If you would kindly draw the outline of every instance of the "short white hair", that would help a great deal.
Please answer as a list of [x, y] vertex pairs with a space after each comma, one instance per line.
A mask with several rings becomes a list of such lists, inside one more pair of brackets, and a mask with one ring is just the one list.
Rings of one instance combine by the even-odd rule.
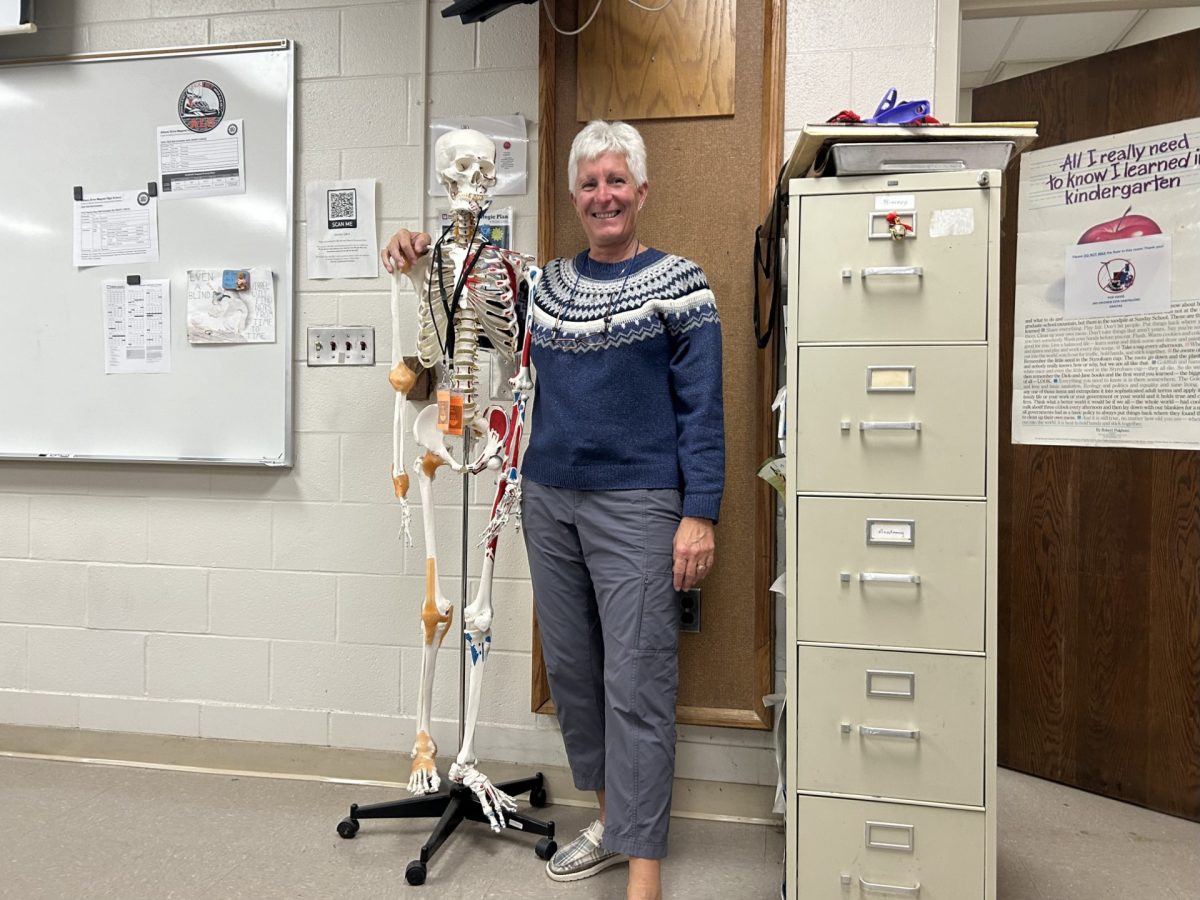
[[645, 145], [640, 133], [632, 126], [624, 122], [614, 121], [592, 120], [574, 138], [568, 160], [569, 191], [574, 194], [579, 163], [593, 160], [606, 153], [613, 152], [623, 156], [633, 179], [635, 188], [639, 188], [648, 181]]

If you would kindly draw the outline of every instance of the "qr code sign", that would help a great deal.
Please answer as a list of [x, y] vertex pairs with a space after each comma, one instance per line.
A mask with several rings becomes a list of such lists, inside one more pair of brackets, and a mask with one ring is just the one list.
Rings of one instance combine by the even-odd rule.
[[356, 189], [327, 190], [328, 226], [329, 230], [338, 229], [357, 228], [357, 214]]

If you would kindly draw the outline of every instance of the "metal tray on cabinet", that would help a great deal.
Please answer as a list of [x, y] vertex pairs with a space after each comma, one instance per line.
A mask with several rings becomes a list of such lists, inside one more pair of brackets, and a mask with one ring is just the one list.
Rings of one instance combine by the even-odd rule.
[[1015, 148], [1012, 141], [908, 142], [889, 143], [849, 143], [833, 145], [830, 154], [835, 174], [839, 176], [908, 173], [934, 173], [989, 169], [1004, 170]]

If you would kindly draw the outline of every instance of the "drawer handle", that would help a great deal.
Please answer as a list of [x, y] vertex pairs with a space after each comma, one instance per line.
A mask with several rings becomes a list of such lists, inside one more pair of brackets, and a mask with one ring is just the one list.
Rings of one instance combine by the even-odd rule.
[[859, 426], [860, 432], [878, 430], [900, 430], [921, 432], [923, 424], [919, 421], [860, 421]]
[[876, 572], [861, 572], [858, 577], [861, 582], [891, 583], [921, 585], [921, 576], [917, 574], [880, 573]]
[[864, 267], [861, 271], [861, 278], [865, 280], [870, 277], [881, 276], [913, 276], [919, 278], [923, 278], [923, 266], [913, 265], [915, 266], [894, 266]]
[[884, 894], [918, 897], [921, 889], [919, 882], [911, 887], [868, 882], [859, 875], [858, 879], [861, 892], [867, 893]]
[[[865, 737], [875, 737], [896, 738], [920, 741], [920, 729], [909, 730], [884, 728], [864, 725], [859, 725], [859, 730], [861, 735]], [[840, 726], [841, 733], [850, 733], [854, 726], [850, 723], [843, 722]]]

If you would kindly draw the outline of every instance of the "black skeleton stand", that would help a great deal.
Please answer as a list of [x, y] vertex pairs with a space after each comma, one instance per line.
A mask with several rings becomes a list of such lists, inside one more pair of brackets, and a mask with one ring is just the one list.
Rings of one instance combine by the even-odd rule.
[[[337, 825], [337, 832], [344, 839], [354, 838], [358, 831], [361, 819], [418, 818], [438, 818], [436, 825], [420, 852], [420, 858], [412, 861], [406, 866], [405, 877], [409, 885], [421, 885], [426, 881], [428, 863], [439, 848], [464, 820], [488, 824], [488, 819], [474, 793], [463, 785], [450, 782], [448, 790], [444, 789], [435, 794], [361, 806], [352, 803], [348, 816]], [[465, 623], [462, 613], [468, 603], [468, 580], [467, 576], [469, 475], [464, 474], [462, 510], [462, 543], [459, 663], [459, 747], [464, 739], [466, 686], [464, 641]], [[523, 814], [505, 812], [508, 828], [542, 837], [534, 846], [537, 858], [549, 860], [557, 850], [554, 822], [536, 819]], [[545, 807], [547, 800], [543, 774], [538, 772], [531, 777], [499, 783], [495, 787], [515, 797], [528, 791], [530, 805], [535, 808]], [[471, 441], [469, 430], [465, 430], [464, 458], [469, 458]]]

